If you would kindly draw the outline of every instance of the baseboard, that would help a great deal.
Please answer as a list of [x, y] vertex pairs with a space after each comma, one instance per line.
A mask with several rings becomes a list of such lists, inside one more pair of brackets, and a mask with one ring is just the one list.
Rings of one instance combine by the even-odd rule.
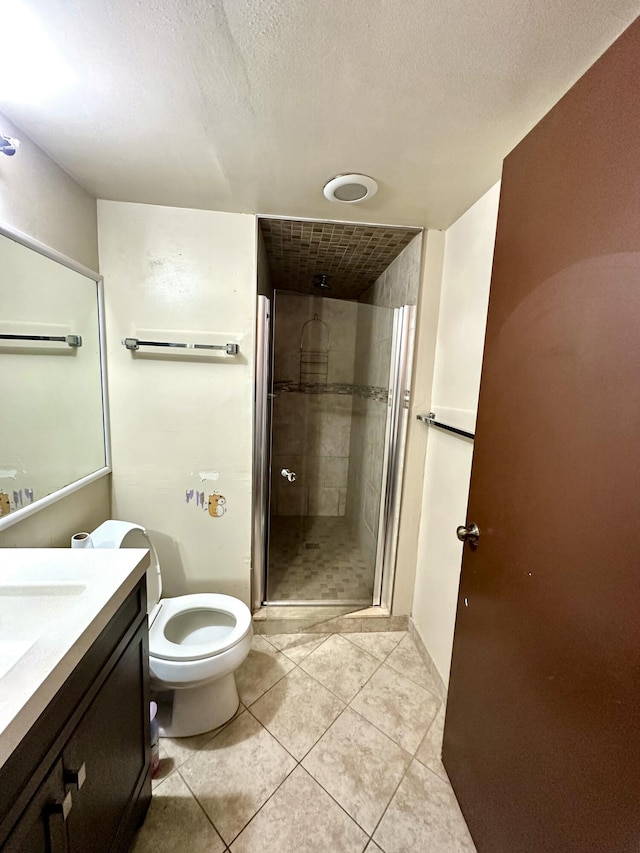
[[446, 705], [447, 697], [447, 686], [441, 676], [424, 642], [412, 617], [409, 617], [408, 624], [408, 632], [417, 647], [418, 651], [431, 675], [435, 683], [441, 699]]

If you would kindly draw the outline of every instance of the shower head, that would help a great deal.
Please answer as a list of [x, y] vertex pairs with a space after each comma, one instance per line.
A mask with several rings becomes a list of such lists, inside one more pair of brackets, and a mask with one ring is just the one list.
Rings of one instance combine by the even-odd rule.
[[331, 286], [329, 283], [329, 275], [322, 273], [314, 275], [314, 287], [325, 290], [330, 290]]

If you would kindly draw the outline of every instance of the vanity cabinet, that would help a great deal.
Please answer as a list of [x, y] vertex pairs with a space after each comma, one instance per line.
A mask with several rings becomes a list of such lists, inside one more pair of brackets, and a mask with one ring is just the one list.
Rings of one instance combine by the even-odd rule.
[[9, 853], [125, 853], [148, 806], [151, 797], [148, 674], [148, 641], [145, 582], [143, 578], [90, 648], [11, 757], [0, 770], [0, 852]]

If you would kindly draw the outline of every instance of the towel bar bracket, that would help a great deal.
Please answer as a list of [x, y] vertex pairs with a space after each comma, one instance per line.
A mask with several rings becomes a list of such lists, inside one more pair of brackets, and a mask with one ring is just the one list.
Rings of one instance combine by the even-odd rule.
[[435, 412], [430, 412], [428, 415], [418, 414], [417, 419], [424, 423], [429, 424], [458, 435], [471, 439], [475, 439], [475, 434], [447, 424], [437, 421]]

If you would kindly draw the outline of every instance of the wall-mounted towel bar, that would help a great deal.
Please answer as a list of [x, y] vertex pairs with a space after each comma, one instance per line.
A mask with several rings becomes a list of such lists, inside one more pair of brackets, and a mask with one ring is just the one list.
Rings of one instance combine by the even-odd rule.
[[221, 345], [205, 344], [165, 342], [142, 340], [133, 337], [122, 339], [122, 343], [128, 350], [133, 351], [138, 350], [140, 346], [162, 347], [169, 348], [179, 348], [201, 350], [220, 350], [224, 351], [229, 355], [237, 355], [239, 352], [239, 345], [234, 343], [229, 343]]
[[53, 336], [35, 335], [26, 335], [0, 334], [0, 340], [29, 341], [63, 342], [68, 344], [71, 347], [78, 347], [82, 346], [82, 337], [79, 335]]
[[423, 422], [440, 428], [458, 435], [473, 439], [475, 438], [475, 434], [447, 424], [437, 421], [435, 413], [431, 412], [427, 415], [423, 415], [421, 414], [417, 415], [417, 419]]

